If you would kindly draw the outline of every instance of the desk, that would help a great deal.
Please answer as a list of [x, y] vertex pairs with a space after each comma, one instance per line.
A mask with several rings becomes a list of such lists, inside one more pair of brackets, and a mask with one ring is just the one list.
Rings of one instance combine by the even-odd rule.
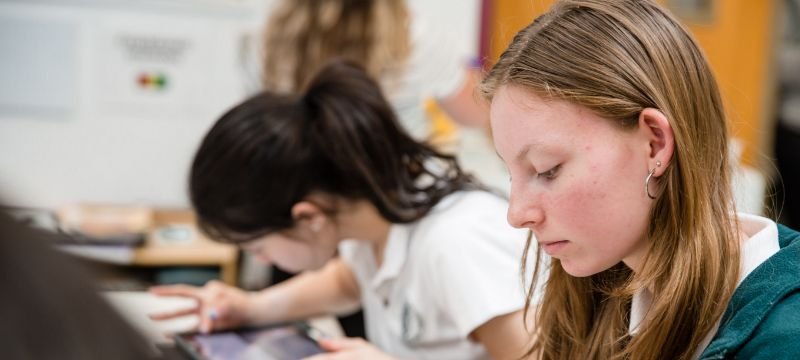
[[[199, 232], [194, 225], [196, 222], [194, 213], [188, 210], [156, 209], [153, 215], [153, 227], [148, 233], [144, 246], [134, 249], [131, 264], [141, 266], [204, 266], [208, 265], [220, 267], [220, 277], [223, 282], [235, 286], [237, 282], [237, 264], [239, 252], [237, 246], [213, 242]], [[159, 230], [166, 226], [180, 226], [190, 230], [191, 237], [186, 240], [168, 242], [159, 235]]]
[[[154, 209], [152, 223], [146, 235], [145, 244], [139, 247], [107, 246], [66, 245], [59, 248], [68, 252], [103, 262], [112, 263], [124, 266], [158, 267], [177, 266], [218, 266], [220, 270], [220, 277], [222, 281], [230, 285], [236, 286], [237, 282], [238, 257], [239, 249], [233, 245], [213, 242], [199, 232], [195, 225], [196, 221], [194, 213], [190, 210], [182, 209]], [[182, 230], [183, 238], [171, 239], [164, 236], [164, 230], [169, 228]]]

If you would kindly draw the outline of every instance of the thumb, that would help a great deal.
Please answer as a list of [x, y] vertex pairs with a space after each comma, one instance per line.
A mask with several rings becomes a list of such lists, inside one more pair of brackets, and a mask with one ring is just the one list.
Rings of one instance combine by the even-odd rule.
[[176, 285], [170, 285], [154, 286], [149, 288], [148, 291], [152, 294], [160, 296], [176, 296], [192, 298], [199, 299], [199, 288], [193, 286], [182, 284]]

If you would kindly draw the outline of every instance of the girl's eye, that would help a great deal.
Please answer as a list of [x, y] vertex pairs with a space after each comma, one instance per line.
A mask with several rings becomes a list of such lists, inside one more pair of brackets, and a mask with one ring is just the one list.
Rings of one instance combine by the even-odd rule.
[[545, 172], [541, 172], [537, 174], [537, 177], [542, 178], [549, 180], [551, 180], [555, 178], [559, 169], [561, 165], [558, 165]]

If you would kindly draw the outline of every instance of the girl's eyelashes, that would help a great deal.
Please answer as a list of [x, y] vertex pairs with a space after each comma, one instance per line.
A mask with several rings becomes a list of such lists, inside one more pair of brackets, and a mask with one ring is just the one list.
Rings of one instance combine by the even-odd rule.
[[538, 173], [537, 176], [539, 178], [550, 180], [554, 179], [556, 176], [561, 166], [560, 164], [551, 168], [550, 170]]
[[[549, 170], [544, 172], [541, 172], [537, 173], [531, 169], [532, 175], [540, 179], [551, 180], [555, 178], [557, 176], [562, 164], [560, 164], [553, 167]], [[513, 176], [509, 175], [508, 179], [509, 183], [513, 183]]]

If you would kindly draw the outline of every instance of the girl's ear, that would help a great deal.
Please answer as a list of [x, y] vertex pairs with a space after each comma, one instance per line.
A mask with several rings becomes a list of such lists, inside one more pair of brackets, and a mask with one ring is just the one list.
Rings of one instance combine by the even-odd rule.
[[325, 219], [325, 214], [320, 207], [309, 201], [300, 201], [292, 206], [291, 213], [294, 222], [303, 226], [309, 226], [312, 232], [318, 232], [321, 228]]
[[646, 108], [639, 114], [639, 130], [646, 139], [649, 147], [648, 162], [648, 169], [655, 169], [654, 177], [661, 176], [666, 170], [673, 155], [675, 143], [673, 130], [666, 116], [660, 110], [653, 108]]

